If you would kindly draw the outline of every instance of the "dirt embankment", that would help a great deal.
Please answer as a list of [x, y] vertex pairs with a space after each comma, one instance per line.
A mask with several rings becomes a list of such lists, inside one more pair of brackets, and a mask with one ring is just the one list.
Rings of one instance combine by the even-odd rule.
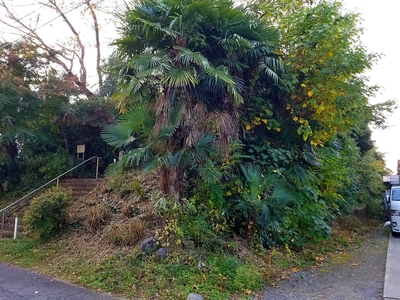
[[387, 250], [388, 246], [389, 235], [387, 231], [381, 230], [374, 233], [368, 241], [351, 249], [347, 252], [333, 258], [320, 267], [307, 271], [303, 271], [293, 274], [290, 279], [280, 282], [278, 286], [266, 290], [262, 297], [255, 299], [270, 300], [318, 300], [322, 299], [329, 300], [382, 300], [384, 283]]

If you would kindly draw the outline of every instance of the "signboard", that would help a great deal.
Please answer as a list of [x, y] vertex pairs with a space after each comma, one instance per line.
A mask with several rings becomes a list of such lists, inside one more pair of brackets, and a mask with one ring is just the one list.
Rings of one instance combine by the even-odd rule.
[[85, 153], [85, 145], [77, 145], [77, 154]]

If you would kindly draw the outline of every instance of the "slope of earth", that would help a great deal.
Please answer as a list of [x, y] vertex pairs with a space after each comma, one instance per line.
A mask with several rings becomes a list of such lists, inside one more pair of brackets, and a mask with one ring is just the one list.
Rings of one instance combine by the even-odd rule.
[[270, 300], [312, 300], [316, 299], [335, 300], [379, 300], [383, 299], [383, 291], [388, 243], [388, 232], [383, 230], [378, 230], [371, 235], [370, 239], [339, 255], [334, 257], [320, 266], [308, 271], [303, 271], [295, 273], [287, 280], [282, 280], [273, 287], [263, 292], [263, 295], [255, 299]]

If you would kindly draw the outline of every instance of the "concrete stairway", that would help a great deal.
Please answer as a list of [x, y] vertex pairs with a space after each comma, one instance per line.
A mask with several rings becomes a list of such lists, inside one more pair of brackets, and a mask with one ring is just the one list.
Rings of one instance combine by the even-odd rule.
[[71, 188], [72, 192], [71, 196], [72, 200], [76, 200], [95, 189], [97, 185], [101, 182], [101, 179], [94, 179], [85, 178], [81, 179], [64, 179], [59, 182], [59, 186], [61, 186], [67, 188]]
[[[95, 189], [102, 179], [93, 179], [85, 178], [83, 179], [66, 179], [60, 180], [59, 185], [60, 186], [71, 189], [71, 197], [73, 201], [77, 200], [81, 197]], [[6, 215], [4, 219], [4, 224], [2, 223], [3, 219], [4, 218], [0, 217], [0, 238], [11, 238], [14, 236], [15, 218], [14, 216], [12, 217]], [[12, 215], [18, 216], [18, 233], [23, 232], [23, 218], [24, 212], [29, 205], [28, 203], [26, 206], [19, 209], [17, 213]]]
[[[1, 217], [0, 220], [0, 238], [13, 238], [14, 236], [15, 221], [16, 217], [14, 216], [12, 217], [5, 217], [4, 220], [4, 224], [2, 223], [3, 219]], [[17, 213], [18, 221], [18, 227], [17, 231], [22, 233], [23, 227], [23, 213]]]

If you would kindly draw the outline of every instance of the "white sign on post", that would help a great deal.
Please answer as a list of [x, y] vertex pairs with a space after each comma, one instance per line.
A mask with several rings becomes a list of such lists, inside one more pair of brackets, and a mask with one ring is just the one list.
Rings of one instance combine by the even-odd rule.
[[85, 152], [85, 146], [84, 144], [82, 145], [77, 145], [77, 156], [79, 159], [79, 154], [82, 154], [82, 159], [84, 162]]
[[85, 145], [77, 145], [77, 152], [78, 154], [85, 153]]

